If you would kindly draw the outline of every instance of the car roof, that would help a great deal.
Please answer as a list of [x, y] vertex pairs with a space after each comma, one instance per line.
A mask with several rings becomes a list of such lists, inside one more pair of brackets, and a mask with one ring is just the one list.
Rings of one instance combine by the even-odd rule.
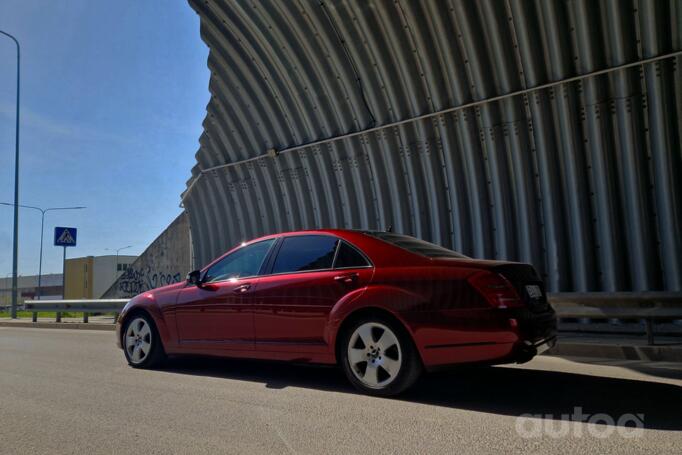
[[246, 241], [243, 243], [249, 244], [264, 240], [285, 236], [319, 234], [324, 234], [335, 235], [344, 238], [346, 234], [362, 234], [368, 232], [379, 232], [377, 231], [368, 230], [350, 229], [320, 228], [318, 229], [311, 229], [280, 232], [263, 236]]

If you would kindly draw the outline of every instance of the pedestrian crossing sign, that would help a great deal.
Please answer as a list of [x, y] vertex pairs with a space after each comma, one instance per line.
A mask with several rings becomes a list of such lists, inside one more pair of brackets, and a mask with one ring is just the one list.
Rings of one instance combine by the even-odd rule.
[[72, 247], [76, 246], [77, 232], [77, 228], [65, 227], [55, 227], [54, 236], [54, 246]]

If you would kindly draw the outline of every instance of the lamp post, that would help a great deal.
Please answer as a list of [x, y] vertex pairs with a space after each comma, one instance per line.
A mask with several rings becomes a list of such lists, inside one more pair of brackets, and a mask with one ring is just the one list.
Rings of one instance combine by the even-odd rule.
[[45, 214], [50, 211], [71, 210], [78, 210], [87, 208], [83, 206], [69, 207], [54, 207], [45, 209], [37, 207], [25, 205], [18, 205], [2, 202], [0, 202], [0, 206], [1, 205], [11, 206], [37, 210], [41, 212], [41, 227], [40, 242], [39, 265], [38, 283], [37, 290], [37, 299], [40, 299], [41, 295], [42, 266], [43, 249], [44, 225]]
[[133, 245], [130, 245], [116, 249], [115, 248], [109, 249], [111, 248], [105, 248], [105, 251], [110, 251], [115, 250], [116, 252], [116, 262], [115, 279], [118, 278], [119, 254], [119, 252], [125, 249], [131, 248], [132, 246]]
[[18, 41], [15, 37], [8, 33], [0, 30], [0, 34], [7, 36], [16, 44], [17, 52], [17, 76], [16, 105], [16, 120], [15, 143], [15, 155], [14, 208], [13, 245], [13, 262], [11, 318], [16, 319], [17, 306], [18, 300], [18, 280], [17, 276], [18, 266], [18, 229], [19, 181], [19, 138], [20, 98], [20, 46]]

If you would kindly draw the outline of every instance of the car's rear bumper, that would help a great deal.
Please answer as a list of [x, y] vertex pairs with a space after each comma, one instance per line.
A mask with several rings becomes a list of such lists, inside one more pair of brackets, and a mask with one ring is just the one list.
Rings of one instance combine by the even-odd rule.
[[556, 336], [557, 326], [557, 319], [556, 314], [552, 308], [548, 306], [546, 311], [536, 312], [526, 309], [521, 309], [511, 312], [510, 316], [517, 321], [519, 337], [521, 341], [529, 341], [533, 343], [544, 339], [548, 339]]
[[556, 316], [553, 309], [549, 308], [541, 313], [534, 313], [525, 309], [509, 310], [502, 312], [491, 311], [484, 316], [480, 314], [468, 321], [440, 319], [437, 329], [426, 330], [422, 328], [415, 335], [424, 366], [430, 371], [460, 364], [481, 363], [486, 364], [523, 363], [556, 345], [556, 333], [557, 327]]
[[529, 361], [534, 357], [550, 349], [556, 345], [557, 335], [557, 321], [556, 314], [551, 306], [547, 306], [545, 310], [537, 313], [527, 309], [521, 309], [512, 311], [513, 320], [516, 321], [518, 329], [518, 340], [509, 356], [500, 360], [500, 363], [514, 362], [519, 363], [524, 363]]
[[555, 335], [548, 338], [541, 339], [536, 341], [532, 341], [524, 340], [517, 345], [512, 357], [508, 360], [518, 363], [524, 363], [529, 361], [534, 357], [550, 349], [556, 345], [557, 337]]

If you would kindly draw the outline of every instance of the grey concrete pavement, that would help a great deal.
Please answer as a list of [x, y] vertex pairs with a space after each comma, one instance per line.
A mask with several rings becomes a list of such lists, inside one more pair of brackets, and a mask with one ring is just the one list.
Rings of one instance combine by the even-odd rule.
[[[57, 453], [432, 453], [562, 453], [588, 450], [601, 453], [675, 453], [682, 445], [682, 373], [680, 365], [622, 361], [600, 362], [541, 357], [524, 366], [466, 369], [425, 377], [415, 389], [399, 399], [370, 398], [354, 392], [339, 370], [262, 362], [209, 359], [175, 359], [162, 371], [145, 371], [128, 368], [111, 332], [78, 330], [37, 330], [1, 327], [0, 332], [0, 453], [14, 454]], [[645, 430], [635, 438], [625, 438], [615, 431], [608, 438], [593, 437], [582, 422], [565, 437], [524, 438], [517, 433], [517, 417], [522, 414], [553, 414], [555, 419], [531, 419], [531, 423], [558, 424], [562, 413], [570, 413], [579, 406], [584, 414], [605, 413], [616, 419], [624, 413], [643, 413]]]
[[608, 334], [592, 334], [560, 333], [557, 345], [548, 352], [548, 355], [592, 357], [626, 360], [633, 360], [659, 362], [673, 362], [682, 363], [682, 344], [679, 337], [666, 337], [660, 336], [656, 338], [656, 345], [648, 345], [646, 337]]

